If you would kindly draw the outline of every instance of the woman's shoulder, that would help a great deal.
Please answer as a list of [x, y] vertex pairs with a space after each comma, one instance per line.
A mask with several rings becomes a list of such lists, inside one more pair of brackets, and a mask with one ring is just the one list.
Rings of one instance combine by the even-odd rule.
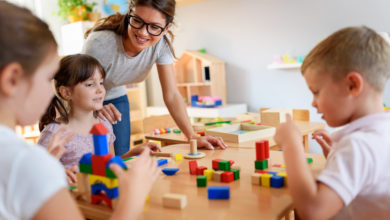
[[101, 43], [108, 43], [112, 42], [118, 37], [116, 33], [112, 31], [108, 30], [103, 30], [99, 31], [94, 31], [90, 33], [86, 40], [86, 44], [90, 43], [88, 42]]

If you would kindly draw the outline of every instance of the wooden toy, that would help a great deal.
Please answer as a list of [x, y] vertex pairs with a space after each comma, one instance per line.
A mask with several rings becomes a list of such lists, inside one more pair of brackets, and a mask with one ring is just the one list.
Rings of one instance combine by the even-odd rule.
[[235, 173], [234, 174], [234, 180], [236, 180], [240, 178], [239, 171], [240, 170], [235, 169], [231, 169], [231, 172]]
[[175, 161], [181, 161], [183, 157], [182, 154], [175, 154]]
[[221, 176], [224, 171], [215, 171], [213, 174], [213, 181], [217, 182], [221, 182]]
[[292, 109], [282, 108], [269, 108], [271, 109], [264, 110], [260, 112], [261, 123], [263, 124], [263, 125], [276, 127], [277, 126], [281, 123], [285, 122], [286, 120], [286, 114], [290, 114], [291, 116], [293, 115], [293, 111]]
[[254, 173], [253, 175], [252, 173], [251, 180], [252, 184], [257, 185], [261, 185], [261, 178], [262, 174], [258, 173]]
[[230, 161], [224, 160], [222, 160], [218, 162], [218, 170], [229, 171], [230, 169]]
[[283, 177], [283, 181], [285, 186], [288, 186], [287, 181], [287, 173], [283, 172], [279, 172], [278, 174], [277, 172], [277, 176], [279, 176]]
[[189, 166], [190, 174], [193, 175], [197, 175], [197, 170], [198, 164], [197, 166], [197, 161], [189, 161]]
[[219, 168], [219, 161], [223, 160], [221, 159], [213, 159], [212, 162], [212, 167], [214, 170], [218, 170]]
[[203, 175], [199, 175], [198, 177], [197, 175], [197, 186], [200, 187], [206, 187], [207, 185], [207, 177]]
[[199, 159], [205, 157], [205, 153], [201, 152], [197, 152], [197, 143], [196, 139], [192, 139], [191, 141], [190, 139], [190, 153], [189, 153], [185, 155], [184, 154], [184, 158], [189, 159]]
[[232, 124], [234, 125], [230, 125], [222, 127], [212, 128], [205, 131], [206, 136], [217, 136], [222, 137], [223, 140], [227, 142], [240, 143], [246, 141], [254, 140], [256, 139], [269, 137], [274, 135], [275, 133], [275, 127], [266, 126], [262, 125], [242, 124]]
[[268, 160], [257, 161], [256, 159], [255, 164], [255, 169], [258, 170], [264, 170], [268, 168]]
[[231, 167], [232, 171], [233, 169], [240, 170], [241, 170], [240, 166], [238, 164], [235, 164], [231, 165]]
[[284, 183], [283, 177], [281, 176], [272, 176], [270, 180], [270, 183], [271, 187], [275, 188], [279, 188], [283, 187]]
[[269, 187], [271, 186], [270, 181], [270, 180], [273, 175], [271, 174], [262, 174], [261, 179], [261, 185], [265, 187]]
[[230, 197], [230, 190], [229, 186], [209, 186], [208, 189], [208, 199], [212, 200], [217, 199], [229, 199]]
[[151, 152], [152, 157], [153, 156], [164, 157], [172, 157], [173, 154], [171, 153], [157, 152]]
[[163, 168], [162, 171], [165, 175], [172, 176], [170, 175], [174, 175], [180, 170], [177, 168]]
[[208, 181], [212, 180], [213, 174], [215, 171], [212, 169], [205, 169], [207, 170], [203, 170], [205, 171], [203, 172], [205, 176], [206, 176]]
[[181, 209], [185, 208], [187, 204], [187, 199], [186, 195], [169, 193], [163, 196], [163, 206], [168, 208], [172, 208]]
[[234, 181], [234, 173], [230, 171], [226, 171], [222, 173], [221, 178], [221, 182], [225, 182], [228, 183]]
[[160, 159], [157, 161], [157, 165], [160, 166], [161, 166], [168, 163], [168, 160], [166, 159]]
[[196, 175], [204, 175], [204, 171], [207, 170], [207, 167], [203, 166], [198, 166], [196, 170]]

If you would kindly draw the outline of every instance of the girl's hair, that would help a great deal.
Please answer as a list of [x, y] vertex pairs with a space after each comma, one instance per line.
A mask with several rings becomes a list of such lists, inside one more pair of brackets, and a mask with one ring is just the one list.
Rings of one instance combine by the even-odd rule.
[[[129, 36], [128, 37], [129, 16], [130, 14], [136, 6], [146, 6], [151, 7], [161, 12], [165, 16], [166, 22], [167, 27], [169, 23], [173, 23], [175, 12], [176, 0], [130, 0], [129, 7], [127, 14], [121, 14], [117, 13], [106, 18], [103, 18], [97, 21], [95, 25], [84, 34], [86, 39], [90, 33], [96, 31], [109, 30], [113, 31], [117, 34], [123, 36], [126, 40]], [[164, 40], [166, 41], [170, 48], [172, 54], [176, 58], [174, 50], [172, 45], [170, 41], [167, 36], [164, 36]], [[168, 31], [171, 39], [174, 40], [174, 36], [172, 32]]]
[[56, 96], [52, 100], [46, 112], [42, 117], [40, 121], [39, 126], [41, 132], [48, 123], [56, 122], [57, 117], [57, 113], [58, 113], [62, 121], [66, 123], [69, 121], [69, 112], [64, 102], [64, 99], [59, 91], [59, 87], [63, 86], [72, 88], [78, 84], [87, 80], [91, 77], [96, 70], [99, 70], [102, 75], [103, 80], [106, 76], [106, 72], [97, 59], [89, 55], [83, 54], [76, 54], [63, 57], [60, 62], [60, 66], [58, 71], [54, 77], [54, 84], [56, 92]]
[[0, 71], [4, 69], [9, 64], [15, 62], [20, 64], [24, 71], [25, 76], [32, 76], [37, 68], [47, 56], [50, 50], [56, 51], [57, 47], [56, 41], [47, 24], [32, 14], [28, 9], [16, 6], [5, 1], [0, 1]]

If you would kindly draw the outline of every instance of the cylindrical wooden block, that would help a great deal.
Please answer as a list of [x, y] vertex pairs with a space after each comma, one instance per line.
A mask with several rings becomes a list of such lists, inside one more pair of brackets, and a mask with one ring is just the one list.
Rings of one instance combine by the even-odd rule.
[[196, 154], [197, 152], [197, 143], [196, 139], [192, 139], [191, 141], [190, 139], [190, 154]]

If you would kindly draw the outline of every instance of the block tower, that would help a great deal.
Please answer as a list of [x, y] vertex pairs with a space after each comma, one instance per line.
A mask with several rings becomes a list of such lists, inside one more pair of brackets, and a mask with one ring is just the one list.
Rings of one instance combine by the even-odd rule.
[[99, 123], [94, 125], [90, 132], [93, 136], [94, 150], [94, 154], [88, 153], [83, 155], [79, 162], [80, 173], [78, 175], [78, 186], [80, 193], [87, 193], [91, 200], [92, 205], [104, 201], [110, 208], [114, 208], [117, 202], [119, 196], [118, 187], [118, 180], [117, 178], [109, 167], [111, 163], [116, 163], [124, 169], [127, 169], [126, 165], [119, 156], [113, 156], [108, 153], [108, 148], [107, 135], [108, 131], [102, 123]]
[[262, 140], [256, 142], [256, 152], [255, 169], [258, 170], [264, 170], [268, 168], [269, 150], [269, 144], [268, 140]]

